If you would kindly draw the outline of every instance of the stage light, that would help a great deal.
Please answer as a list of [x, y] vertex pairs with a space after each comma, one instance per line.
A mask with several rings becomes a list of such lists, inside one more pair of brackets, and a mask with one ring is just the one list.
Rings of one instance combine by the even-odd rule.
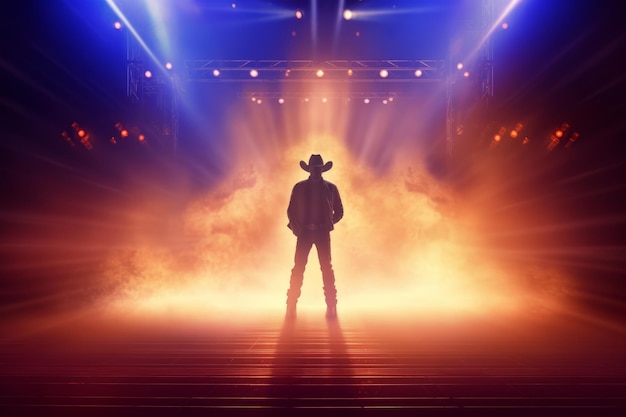
[[322, 98], [322, 103], [327, 103], [328, 99], [325, 97]]
[[214, 77], [219, 77], [220, 75], [220, 71], [218, 69], [214, 69], [212, 73]]
[[343, 13], [343, 18], [346, 20], [351, 20], [353, 16], [353, 12], [349, 9], [345, 9]]
[[303, 14], [302, 10], [298, 9], [298, 11], [297, 9], [295, 15], [297, 19], [302, 19], [303, 15]]
[[324, 75], [324, 71], [321, 69], [320, 69], [316, 72], [316, 76], [319, 78], [323, 77]]
[[554, 132], [554, 136], [555, 136], [560, 139], [561, 138], [563, 137], [565, 130], [566, 132], [569, 128], [569, 124], [565, 122], [563, 123], [562, 123], [559, 129], [558, 129]]
[[122, 26], [121, 22], [117, 21], [113, 23], [115, 24], [113, 25], [115, 29], [119, 30], [123, 27]]
[[122, 129], [120, 132], [120, 136], [124, 138], [127, 138], [129, 135], [129, 131], [126, 129]]
[[257, 100], [256, 97], [252, 96], [254, 97], [251, 97], [251, 101], [255, 102]]
[[386, 69], [382, 69], [381, 71], [380, 69], [379, 76], [382, 78], [387, 78], [389, 74], [389, 73]]
[[285, 99], [283, 98], [279, 98], [278, 102], [279, 104], [283, 104], [285, 103]]
[[389, 97], [388, 100], [390, 102], [391, 102], [395, 99], [393, 97]]
[[385, 98], [382, 102], [383, 104], [387, 104], [388, 102], [387, 98], [386, 100]]
[[501, 126], [496, 134], [494, 134], [492, 143], [491, 144], [492, 147], [497, 145], [502, 139], [503, 135], [505, 134], [507, 130], [505, 126]]
[[73, 122], [71, 125], [73, 128], [75, 132], [77, 137], [80, 139], [80, 143], [88, 150], [92, 150], [93, 148], [92, 144], [90, 142], [90, 135], [77, 123], [79, 122]]
[[145, 136], [144, 134], [140, 134], [138, 135], [138, 139], [140, 142], [144, 142], [145, 140]]
[[258, 77], [259, 74], [257, 70], [255, 69], [250, 70], [250, 73], [249, 73], [252, 78], [254, 78]]
[[353, 70], [352, 69], [348, 69], [347, 74], [349, 77], [352, 77], [353, 73]]
[[370, 99], [369, 98], [365, 98], [363, 102], [366, 104], [369, 104], [370, 103]]
[[463, 69], [464, 66], [463, 63], [459, 62], [458, 64], [457, 62], [456, 68], [459, 70]]
[[501, 26], [504, 30], [508, 29], [508, 23], [504, 22], [504, 24], [503, 22]]
[[288, 68], [285, 72], [285, 77], [289, 77], [291, 73], [291, 70], [289, 69]]
[[151, 78], [153, 74], [152, 73], [150, 70], [146, 70], [144, 73], [144, 76], [147, 78]]
[[523, 127], [523, 124], [521, 123], [517, 123], [515, 127], [511, 130], [510, 135], [510, 137], [515, 139], [516, 138], [519, 136], [519, 133]]
[[172, 63], [168, 61], [168, 62], [165, 63], [165, 68], [169, 70], [171, 70], [173, 68], [173, 64]]
[[416, 70], [414, 74], [415, 74], [416, 77], [420, 77], [424, 74], [423, 73], [422, 71], [418, 69], [419, 70]]
[[468, 78], [470, 75], [469, 71], [465, 71], [463, 75], [465, 78]]
[[262, 104], [262, 98], [261, 100], [260, 98], [256, 100], [257, 104]]
[[231, 6], [231, 8], [235, 9], [237, 7], [236, 4], [237, 3], [232, 3]]

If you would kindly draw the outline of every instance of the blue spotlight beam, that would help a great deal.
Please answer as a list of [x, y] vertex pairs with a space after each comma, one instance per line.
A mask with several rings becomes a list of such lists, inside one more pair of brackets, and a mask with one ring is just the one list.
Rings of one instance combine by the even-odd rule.
[[167, 75], [167, 70], [164, 66], [141, 37], [130, 22], [116, 4], [113, 0], [106, 0], [106, 2], [131, 33], [146, 53], [155, 64], [156, 68], [158, 68], [163, 74]]

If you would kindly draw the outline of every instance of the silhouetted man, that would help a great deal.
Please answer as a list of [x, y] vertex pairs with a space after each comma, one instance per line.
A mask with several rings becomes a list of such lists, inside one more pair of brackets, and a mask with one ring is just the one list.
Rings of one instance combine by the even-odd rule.
[[289, 222], [288, 226], [297, 237], [295, 256], [295, 264], [291, 272], [290, 287], [287, 292], [287, 317], [296, 317], [296, 306], [301, 290], [306, 263], [312, 246], [316, 246], [321, 269], [324, 287], [324, 292], [327, 309], [326, 313], [327, 317], [336, 317], [336, 306], [337, 302], [334, 272], [331, 262], [330, 231], [334, 230], [334, 226], [343, 216], [343, 208], [340, 196], [336, 186], [322, 178], [322, 173], [332, 168], [332, 161], [325, 163], [320, 155], [311, 155], [308, 164], [300, 160], [300, 167], [311, 174], [308, 179], [297, 183], [293, 188], [287, 212]]

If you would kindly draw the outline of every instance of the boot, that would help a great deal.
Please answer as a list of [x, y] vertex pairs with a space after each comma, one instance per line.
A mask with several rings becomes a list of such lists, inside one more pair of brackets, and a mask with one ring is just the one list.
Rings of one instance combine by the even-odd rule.
[[295, 319], [297, 314], [296, 304], [294, 303], [288, 303], [287, 306], [286, 314], [286, 318], [291, 319]]
[[337, 316], [336, 305], [328, 305], [327, 308], [326, 313], [326, 317], [329, 318], [336, 318]]

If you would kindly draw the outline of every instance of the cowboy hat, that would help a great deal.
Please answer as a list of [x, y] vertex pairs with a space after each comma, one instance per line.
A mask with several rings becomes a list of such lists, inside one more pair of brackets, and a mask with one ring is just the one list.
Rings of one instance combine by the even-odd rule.
[[312, 154], [309, 159], [309, 163], [308, 164], [303, 161], [300, 161], [300, 167], [305, 171], [309, 172], [312, 167], [321, 168], [321, 172], [325, 172], [331, 169], [333, 165], [332, 161], [327, 161], [329, 162], [324, 163], [321, 155]]

